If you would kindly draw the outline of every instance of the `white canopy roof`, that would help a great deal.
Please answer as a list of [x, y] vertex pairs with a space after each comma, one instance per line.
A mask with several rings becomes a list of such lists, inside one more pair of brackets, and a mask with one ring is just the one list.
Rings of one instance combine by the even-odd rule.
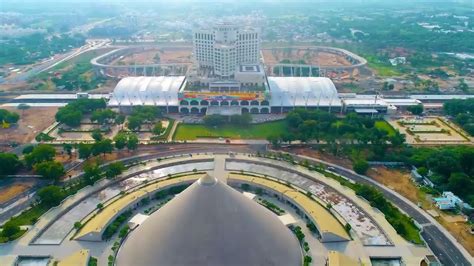
[[271, 95], [271, 106], [298, 106], [302, 107], [331, 106], [341, 106], [341, 100], [339, 99], [337, 91], [333, 83], [329, 78], [319, 77], [268, 77], [268, 81]]
[[113, 92], [109, 102], [109, 106], [137, 106], [141, 105], [164, 106], [175, 106], [179, 105], [178, 96], [178, 92], [185, 79], [185, 76], [161, 76], [157, 77], [130, 77], [124, 78], [118, 83]]

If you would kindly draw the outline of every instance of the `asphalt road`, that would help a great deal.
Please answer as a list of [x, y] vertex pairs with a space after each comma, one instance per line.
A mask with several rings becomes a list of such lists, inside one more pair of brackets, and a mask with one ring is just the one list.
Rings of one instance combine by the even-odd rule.
[[427, 244], [443, 265], [456, 265], [460, 266], [464, 265], [467, 266], [471, 264], [457, 248], [451, 240], [447, 237], [421, 213], [422, 210], [413, 207], [402, 200], [396, 195], [382, 188], [382, 186], [378, 184], [369, 181], [352, 172], [349, 170], [342, 167], [333, 165], [319, 160], [312, 160], [316, 163], [322, 163], [332, 168], [330, 170], [342, 176], [344, 176], [358, 183], [369, 185], [377, 188], [389, 200], [408, 215], [414, 219], [417, 223], [423, 226], [423, 230], [421, 234]]
[[[180, 154], [193, 153], [227, 153], [231, 152], [244, 153], [254, 153], [258, 151], [262, 152], [266, 149], [265, 145], [236, 145], [214, 144], [207, 144], [204, 148], [202, 144], [161, 144], [163, 145], [147, 146], [141, 146], [139, 150], [140, 153], [146, 153], [148, 155], [140, 156], [140, 160], [146, 160], [150, 158], [163, 157], [171, 156]], [[35, 199], [34, 197], [30, 197], [23, 202], [8, 210], [0, 214], [0, 225], [5, 222], [11, 217], [19, 213], [30, 206]], [[129, 159], [124, 158], [124, 162]]]
[[[369, 181], [354, 173], [347, 169], [337, 166], [330, 170], [357, 182], [373, 186], [379, 189], [384, 195], [388, 199], [411, 217], [418, 223], [423, 226], [422, 235], [427, 244], [443, 265], [471, 265], [468, 260], [446, 236], [422, 214], [420, 209], [413, 207], [386, 190], [380, 185]], [[164, 157], [169, 156], [186, 153], [227, 153], [231, 152], [240, 153], [254, 153], [258, 151], [262, 152], [266, 150], [265, 145], [234, 145], [212, 144], [207, 144], [203, 148], [202, 144], [165, 144], [156, 146], [146, 146], [141, 148], [140, 151], [149, 153], [140, 158], [144, 160], [158, 156]], [[313, 162], [322, 163], [328, 166], [334, 166], [323, 161], [313, 160]]]

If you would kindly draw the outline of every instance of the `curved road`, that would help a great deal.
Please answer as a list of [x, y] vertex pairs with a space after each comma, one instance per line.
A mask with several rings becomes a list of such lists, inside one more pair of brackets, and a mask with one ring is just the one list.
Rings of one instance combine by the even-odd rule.
[[374, 187], [384, 194], [384, 196], [409, 216], [413, 218], [417, 223], [423, 227], [421, 234], [427, 244], [443, 265], [460, 265], [467, 266], [471, 265], [472, 257], [468, 259], [464, 255], [447, 235], [450, 232], [443, 233], [431, 220], [426, 217], [429, 215], [422, 213], [425, 212], [410, 204], [400, 196], [391, 191], [384, 186], [366, 177], [359, 175], [348, 169], [337, 165], [309, 157], [291, 154], [298, 159], [311, 161], [314, 163], [321, 163], [330, 168], [329, 170], [340, 175], [348, 178], [358, 183], [369, 185]]
[[[454, 238], [446, 236], [450, 233], [442, 232], [437, 225], [424, 214], [422, 210], [418, 209], [416, 205], [407, 203], [407, 200], [378, 183], [363, 176], [359, 175], [348, 169], [321, 160], [293, 154], [292, 155], [299, 159], [305, 159], [317, 163], [321, 163], [329, 167], [331, 171], [346, 177], [356, 182], [373, 186], [380, 190], [384, 195], [388, 199], [423, 227], [422, 235], [429, 247], [438, 258], [443, 265], [472, 265], [470, 261], [472, 257], [466, 258], [454, 243]], [[122, 159], [124, 161], [136, 159], [144, 160], [158, 156], [169, 156], [186, 153], [206, 153], [204, 152], [223, 153], [235, 152], [238, 153], [254, 153], [258, 151], [262, 152], [266, 150], [265, 145], [236, 145], [214, 144], [206, 144], [206, 147], [202, 144], [163, 144], [156, 146], [145, 146], [138, 151], [143, 152], [148, 152], [145, 155], [126, 158]], [[23, 208], [15, 208], [16, 213]], [[14, 210], [8, 214], [11, 216]], [[23, 209], [27, 206], [26, 204]]]
[[[258, 151], [262, 152], [266, 149], [265, 145], [243, 145], [211, 144], [207, 144], [204, 146], [201, 144], [162, 144], [154, 146], [142, 146], [133, 154], [142, 153], [142, 155], [136, 155], [118, 160], [125, 162], [139, 159], [140, 160], [146, 160], [151, 158], [172, 156], [174, 155], [188, 153], [203, 153], [207, 152], [222, 153], [236, 152], [241, 153], [254, 153]], [[1, 213], [0, 214], [0, 225], [7, 221], [11, 217], [19, 213], [29, 207], [34, 201], [36, 197], [28, 197], [26, 198], [16, 200], [24, 200], [19, 204], [17, 204], [11, 208]], [[81, 173], [73, 178], [81, 177]], [[102, 167], [108, 164], [109, 163], [102, 165]]]

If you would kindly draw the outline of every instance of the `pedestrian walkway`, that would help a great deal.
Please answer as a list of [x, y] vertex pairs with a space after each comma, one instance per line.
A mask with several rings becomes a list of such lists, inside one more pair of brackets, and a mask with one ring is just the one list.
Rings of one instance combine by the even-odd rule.
[[167, 137], [167, 141], [169, 142], [173, 141], [173, 137], [177, 127], [180, 122], [179, 120], [175, 120], [169, 133]]
[[224, 183], [227, 183], [227, 173], [225, 169], [225, 156], [221, 155], [216, 155], [214, 159], [214, 166], [213, 177]]

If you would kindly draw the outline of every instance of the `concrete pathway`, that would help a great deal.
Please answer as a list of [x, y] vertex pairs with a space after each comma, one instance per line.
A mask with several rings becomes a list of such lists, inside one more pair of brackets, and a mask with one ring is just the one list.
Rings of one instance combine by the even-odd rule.
[[179, 120], [175, 120], [169, 133], [167, 137], [167, 141], [169, 142], [173, 141], [173, 137], [175, 133], [177, 127], [180, 122]]
[[214, 159], [214, 166], [213, 177], [218, 179], [219, 180], [224, 183], [227, 183], [227, 180], [228, 174], [225, 169], [225, 157], [227, 156], [221, 155], [216, 155]]

